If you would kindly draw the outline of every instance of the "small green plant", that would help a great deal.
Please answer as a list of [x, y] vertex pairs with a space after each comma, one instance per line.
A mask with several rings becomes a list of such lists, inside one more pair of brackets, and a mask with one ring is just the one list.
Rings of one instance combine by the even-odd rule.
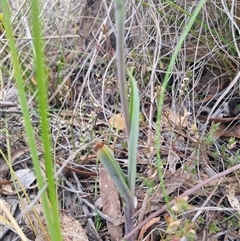
[[235, 147], [236, 144], [235, 137], [231, 137], [228, 141], [227, 145], [227, 149], [231, 149]]
[[[228, 167], [231, 167], [237, 164], [240, 157], [240, 154], [238, 150], [235, 151], [234, 149], [236, 145], [236, 142], [234, 137], [231, 137], [228, 141], [227, 143], [222, 142], [220, 146], [219, 144], [218, 150], [214, 150], [210, 152], [212, 157], [219, 159], [220, 158], [226, 161]], [[206, 139], [207, 140], [206, 142], [208, 145], [212, 143], [214, 139], [210, 136], [214, 133], [208, 135]], [[208, 146], [209, 150], [211, 146]]]
[[230, 167], [231, 167], [237, 164], [238, 162], [239, 164], [240, 154], [239, 152], [236, 152], [225, 160], [227, 160], [227, 166]]
[[208, 133], [205, 139], [205, 142], [207, 145], [209, 147], [213, 145], [215, 141], [214, 134], [218, 129], [220, 125], [220, 123], [212, 123], [212, 124]]
[[147, 187], [148, 187], [147, 193], [150, 195], [154, 193], [154, 190], [155, 184], [153, 180], [144, 179], [143, 181], [143, 185]]
[[205, 223], [205, 220], [203, 216], [199, 216], [197, 220], [197, 223], [201, 225]]
[[96, 209], [97, 216], [94, 218], [95, 222], [95, 226], [98, 231], [101, 230], [103, 223], [101, 220], [101, 218], [98, 214]]
[[208, 227], [209, 233], [211, 234], [215, 234], [219, 231], [218, 222], [216, 221], [214, 221], [210, 223]]
[[188, 198], [187, 197], [183, 198], [175, 199], [175, 203], [172, 207], [171, 209], [172, 213], [170, 217], [170, 215], [166, 215], [165, 218], [167, 225], [166, 231], [167, 237], [166, 235], [166, 240], [177, 240], [182, 239], [180, 238], [184, 236], [189, 240], [195, 240], [196, 237], [195, 232], [194, 225], [190, 220], [186, 219], [183, 221], [180, 219], [178, 219], [177, 215], [184, 213], [184, 211], [189, 210], [189, 206], [187, 203]]

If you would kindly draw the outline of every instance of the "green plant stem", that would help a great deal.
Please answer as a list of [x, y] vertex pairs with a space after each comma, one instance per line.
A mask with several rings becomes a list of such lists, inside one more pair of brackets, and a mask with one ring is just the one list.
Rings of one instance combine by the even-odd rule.
[[58, 201], [55, 182], [54, 175], [53, 161], [51, 153], [51, 142], [48, 111], [48, 103], [47, 92], [48, 94], [47, 81], [46, 70], [44, 62], [45, 58], [43, 50], [42, 36], [41, 31], [41, 23], [38, 16], [40, 16], [39, 7], [39, 2], [34, 0], [32, 2], [32, 14], [33, 36], [34, 37], [33, 41], [35, 49], [35, 58], [36, 74], [38, 86], [38, 97], [39, 111], [41, 122], [41, 128], [44, 159], [45, 162], [46, 174], [48, 181], [48, 191], [51, 205], [52, 213], [52, 222], [54, 226], [55, 237], [58, 241], [62, 240], [61, 228], [59, 220], [60, 220], [59, 215]]
[[116, 21], [117, 31], [117, 56], [118, 66], [117, 71], [118, 69], [118, 75], [120, 92], [121, 102], [123, 111], [123, 115], [125, 120], [126, 126], [127, 136], [131, 135], [130, 134], [130, 120], [128, 104], [127, 89], [125, 71], [125, 58], [124, 43], [124, 39], [125, 33], [124, 35], [125, 14], [125, 1], [123, 0], [115, 0], [115, 12], [116, 18], [115, 16]]
[[[135, 190], [136, 164], [136, 155], [135, 149], [130, 149], [130, 148], [133, 143], [131, 143], [135, 137], [132, 135], [137, 135], [138, 138], [138, 133], [135, 132], [136, 127], [131, 134], [132, 122], [130, 118], [127, 93], [127, 89], [125, 71], [125, 61], [124, 44], [124, 40], [125, 10], [125, 0], [115, 0], [115, 9], [117, 32], [117, 46], [118, 74], [120, 93], [123, 114], [125, 121], [127, 135], [128, 139], [129, 149], [129, 162], [128, 166], [130, 170], [129, 169], [128, 176], [128, 186], [130, 189], [131, 196], [129, 200], [126, 200], [126, 205], [124, 209], [125, 217], [125, 234], [131, 231], [134, 225], [132, 218], [134, 213], [134, 194]], [[134, 241], [134, 236], [128, 238], [128, 241]], [[137, 143], [134, 143], [136, 147], [137, 149]], [[138, 125], [135, 122], [134, 125]]]
[[[133, 216], [135, 212], [134, 204], [134, 200], [132, 197], [131, 200], [125, 204], [124, 208], [125, 222], [125, 234], [126, 234], [130, 233], [133, 229], [134, 227]], [[129, 240], [127, 241], [134, 241], [135, 239], [135, 235], [133, 235], [127, 239]]]

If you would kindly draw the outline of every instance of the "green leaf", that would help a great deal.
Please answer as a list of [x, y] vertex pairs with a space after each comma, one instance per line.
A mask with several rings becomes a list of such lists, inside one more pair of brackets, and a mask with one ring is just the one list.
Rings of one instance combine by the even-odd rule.
[[119, 165], [115, 158], [113, 156], [109, 148], [102, 142], [98, 142], [95, 146], [94, 149], [98, 157], [102, 163], [113, 180], [120, 193], [122, 197], [124, 197], [127, 203], [131, 201], [132, 196], [130, 191], [128, 187], [126, 178]]
[[132, 195], [134, 196], [135, 188], [136, 173], [137, 155], [138, 142], [139, 128], [139, 120], [140, 116], [139, 107], [140, 103], [139, 98], [139, 93], [138, 89], [137, 84], [132, 74], [133, 69], [127, 69], [127, 72], [131, 82], [131, 90], [130, 111], [130, 130], [129, 141], [128, 146], [129, 146], [128, 150], [129, 154], [129, 162], [128, 166], [129, 170], [128, 175], [128, 185]]

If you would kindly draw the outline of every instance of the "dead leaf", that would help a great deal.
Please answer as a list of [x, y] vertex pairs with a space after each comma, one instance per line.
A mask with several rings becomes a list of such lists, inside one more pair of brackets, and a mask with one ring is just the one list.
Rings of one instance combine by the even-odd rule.
[[3, 179], [5, 178], [9, 169], [8, 165], [5, 161], [1, 161], [0, 166], [0, 178]]
[[[110, 176], [102, 164], [100, 166], [99, 176], [100, 186], [100, 192], [102, 200], [103, 209], [104, 213], [114, 220], [122, 218], [121, 217], [121, 206], [120, 204], [118, 191], [113, 182]], [[108, 231], [111, 236], [111, 240], [113, 241], [117, 241], [122, 239], [122, 225], [114, 226], [111, 222], [107, 222]]]
[[50, 240], [47, 229], [46, 221], [44, 215], [44, 211], [43, 207], [41, 203], [35, 203], [33, 207], [31, 209], [27, 210], [29, 202], [28, 202], [26, 198], [22, 198], [20, 203], [19, 207], [23, 214], [23, 218], [28, 227], [31, 231], [35, 233], [37, 241], [38, 240]]
[[[5, 225], [12, 228], [12, 226], [6, 215], [3, 211], [1, 207], [0, 208], [0, 230], [2, 230]], [[2, 199], [0, 199], [4, 206], [9, 210], [11, 210], [11, 205], [9, 203]], [[0, 235], [1, 237], [1, 233], [0, 231]]]
[[4, 185], [2, 187], [2, 193], [6, 195], [14, 195], [15, 193], [13, 190], [12, 185], [8, 184]]
[[240, 215], [240, 205], [239, 201], [236, 197], [235, 192], [236, 185], [232, 184], [228, 184], [227, 186], [226, 184], [226, 195], [230, 204], [232, 208], [237, 209], [237, 211]]
[[[13, 165], [17, 159], [24, 154], [30, 149], [28, 148], [20, 148], [16, 150], [11, 153], [11, 159]], [[4, 161], [3, 160], [0, 164], [0, 178], [4, 179], [6, 176], [8, 172], [9, 168], [8, 164]]]
[[0, 99], [3, 99], [3, 101], [10, 101], [16, 103], [18, 103], [18, 89], [16, 88], [11, 88], [9, 89], [8, 89], [0, 91]]
[[138, 238], [139, 241], [142, 240], [143, 240], [144, 236], [144, 235], [149, 228], [154, 224], [160, 220], [160, 217], [156, 217], [158, 218], [154, 218], [142, 227]]
[[110, 125], [114, 128], [118, 129], [119, 130], [125, 130], [126, 127], [124, 117], [123, 119], [123, 114], [121, 113], [114, 115], [108, 120]]
[[[17, 179], [16, 184], [16, 192], [20, 191], [23, 189], [21, 188], [28, 189], [29, 189], [31, 185], [36, 179], [36, 177], [34, 171], [28, 168], [24, 169], [20, 169], [16, 171], [15, 170], [15, 174]], [[21, 185], [18, 184], [18, 180], [21, 184]]]
[[213, 137], [216, 139], [218, 139], [225, 133], [223, 132], [227, 132], [226, 131], [227, 126], [226, 125], [222, 123], [223, 124], [220, 124], [217, 130], [213, 133]]
[[234, 137], [240, 139], [240, 125], [234, 125], [231, 129], [227, 131], [222, 133], [222, 136], [225, 137]]
[[11, 180], [1, 179], [0, 177], [0, 186], [8, 184], [11, 184], [13, 182]]
[[240, 139], [240, 125], [238, 124], [239, 125], [230, 126], [226, 124], [221, 123], [217, 131], [213, 133], [213, 136], [218, 139], [218, 138], [223, 137], [234, 137]]
[[168, 162], [167, 162], [169, 166], [169, 172], [175, 173], [176, 169], [177, 162], [178, 164], [180, 160], [179, 154], [178, 156], [175, 152], [171, 151], [170, 150], [168, 157]]
[[64, 240], [79, 241], [88, 241], [88, 238], [85, 231], [81, 225], [79, 221], [78, 221], [72, 217], [68, 217], [67, 215], [61, 215], [61, 225], [64, 238]]
[[163, 115], [162, 116], [162, 124], [164, 127], [168, 127], [174, 125], [172, 124], [177, 125], [182, 127], [186, 127], [189, 126], [188, 121], [188, 116], [192, 114], [186, 110], [188, 109], [181, 107], [181, 110], [176, 110], [176, 111], [172, 108], [169, 110]]
[[[33, 207], [25, 213], [28, 206], [28, 203], [26, 199], [21, 199], [22, 201], [20, 207], [21, 211], [26, 215], [23, 215], [24, 220], [26, 223], [29, 229], [36, 233], [36, 237], [35, 241], [41, 241], [50, 240], [49, 236], [48, 235], [46, 222], [44, 214], [44, 210], [42, 204], [40, 203], [35, 203]], [[77, 220], [72, 217], [69, 217], [63, 214], [60, 216], [61, 222], [61, 226], [64, 238], [64, 240], [69, 241], [67, 240], [78, 241], [88, 241], [88, 238], [85, 231]]]

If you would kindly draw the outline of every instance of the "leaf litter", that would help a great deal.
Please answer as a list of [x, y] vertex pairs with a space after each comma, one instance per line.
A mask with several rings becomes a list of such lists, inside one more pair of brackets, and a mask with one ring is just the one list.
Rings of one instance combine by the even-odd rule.
[[[174, 66], [174, 70], [169, 81], [163, 108], [162, 122], [162, 133], [155, 133], [158, 90], [162, 83], [172, 52], [187, 20], [184, 10], [191, 11], [195, 7], [193, 1], [177, 1], [179, 9], [165, 2], [148, 2], [144, 3], [127, 5], [126, 14], [131, 23], [126, 22], [126, 44], [128, 51], [127, 64], [133, 66], [141, 97], [141, 123], [139, 137], [139, 151], [137, 169], [138, 177], [136, 191], [138, 202], [135, 218], [140, 223], [156, 210], [160, 209], [164, 202], [164, 197], [157, 171], [155, 137], [160, 134], [161, 142], [161, 167], [164, 174], [163, 179], [167, 194], [172, 199], [197, 184], [239, 162], [239, 89], [237, 83], [228, 89], [238, 70], [239, 57], [233, 50], [234, 42], [231, 38], [224, 42], [224, 36], [233, 36], [229, 29], [227, 21], [222, 21], [230, 12], [220, 3], [211, 0], [198, 17], [209, 26], [197, 25], [190, 33]], [[51, 0], [42, 4], [44, 36], [49, 77], [50, 120], [54, 155], [57, 169], [62, 167], [76, 148], [82, 149], [66, 165], [57, 181], [64, 180], [58, 187], [59, 201], [63, 232], [67, 240], [120, 240], [122, 233], [122, 202], [106, 174], [99, 164], [92, 150], [93, 143], [100, 138], [111, 147], [122, 168], [126, 170], [126, 162], [128, 157], [126, 137], [117, 83], [116, 63], [114, 57], [116, 46], [113, 7], [113, 1], [58, 1], [55, 5]], [[1, 62], [4, 84], [1, 89], [0, 116], [1, 133], [0, 140], [0, 194], [0, 198], [9, 202], [10, 197], [16, 201], [12, 204], [13, 214], [30, 240], [47, 240], [46, 228], [41, 203], [37, 201], [33, 206], [36, 211], [24, 212], [21, 206], [25, 199], [16, 196], [9, 166], [5, 160], [7, 156], [7, 137], [10, 141], [11, 165], [21, 182], [27, 177], [23, 188], [29, 197], [34, 197], [37, 190], [30, 156], [19, 105], [16, 101], [17, 92], [9, 68], [9, 55], [4, 56]], [[197, 240], [203, 240], [202, 233], [210, 240], [240, 240], [240, 226], [238, 221], [239, 207], [239, 173], [235, 172], [219, 180], [210, 183], [190, 196], [187, 204], [192, 208], [191, 213], [186, 212], [180, 213], [179, 220], [169, 219], [173, 223], [179, 223], [179, 227], [185, 227], [184, 220], [192, 220], [196, 209], [204, 210], [194, 223]], [[167, 232], [168, 224], [163, 214], [141, 229], [138, 240], [161, 240], [165, 239], [178, 240], [186, 238], [178, 228], [175, 233]], [[18, 44], [26, 72], [32, 72], [33, 68], [25, 56], [31, 56], [30, 45], [23, 22], [14, 20], [13, 25], [18, 27]], [[30, 74], [25, 76], [29, 102], [36, 138], [39, 138], [39, 121], [33, 96], [37, 87], [35, 77]], [[1, 240], [14, 240], [16, 236], [8, 219], [0, 213], [1, 221], [4, 225]], [[25, 2], [20, 8], [19, 2], [11, 1], [12, 10], [21, 19], [25, 17], [29, 7]], [[98, 217], [98, 212], [90, 204], [94, 205], [98, 198], [103, 204], [97, 207], [107, 215]], [[239, 28], [238, 13], [234, 12], [234, 17]], [[26, 217], [28, 212], [36, 230]], [[216, 130], [212, 131], [216, 123], [221, 123]], [[37, 143], [41, 160], [41, 146]], [[233, 32], [237, 42], [240, 37]], [[26, 174], [18, 176], [22, 171]], [[233, 9], [239, 9], [238, 4]], [[7, 119], [8, 127], [4, 124]], [[9, 132], [6, 136], [6, 127]]]
[[[114, 220], [115, 225], [107, 221], [107, 225], [108, 231], [111, 237], [111, 240], [116, 241], [121, 240], [122, 236], [123, 236], [122, 231], [122, 225], [123, 221], [121, 207], [120, 199], [118, 191], [113, 182], [110, 176], [107, 172], [103, 165], [101, 163], [99, 173], [99, 179], [101, 196], [103, 209], [104, 213]], [[117, 223], [117, 220], [121, 221]]]

